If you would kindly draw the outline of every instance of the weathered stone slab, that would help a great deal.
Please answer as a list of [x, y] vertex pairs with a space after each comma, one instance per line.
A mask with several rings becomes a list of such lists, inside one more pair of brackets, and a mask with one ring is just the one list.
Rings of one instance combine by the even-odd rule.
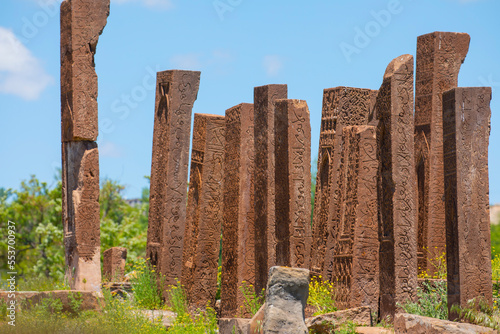
[[[492, 306], [491, 255], [489, 208], [488, 150], [491, 112], [490, 108], [491, 87], [453, 88], [443, 94], [443, 116], [444, 170], [445, 192], [448, 299], [448, 308], [455, 304], [467, 308], [467, 301], [472, 299], [481, 300]], [[456, 318], [456, 314], [449, 312], [450, 319]]]
[[194, 118], [191, 157], [189, 186], [188, 193], [187, 208], [183, 248], [182, 275], [182, 283], [186, 290], [189, 300], [191, 295], [191, 290], [193, 283], [193, 276], [195, 268], [194, 258], [196, 253], [196, 248], [198, 240], [199, 232], [198, 228], [200, 216], [200, 197], [202, 189], [202, 183], [206, 138], [206, 123], [207, 119], [204, 114], [195, 113]]
[[276, 226], [276, 261], [278, 265], [302, 268], [309, 268], [311, 240], [311, 228], [310, 224], [311, 206], [310, 196], [311, 190], [310, 158], [311, 154], [311, 131], [309, 113], [306, 101], [281, 99], [275, 101], [275, 160], [276, 164], [275, 175], [276, 184], [281, 185], [275, 190]]
[[332, 219], [336, 227], [330, 241], [336, 240], [327, 256], [328, 264], [332, 272], [327, 272], [336, 288], [336, 303], [339, 308], [351, 308], [361, 306], [369, 306], [374, 310], [378, 309], [379, 289], [379, 249], [377, 179], [379, 168], [379, 163], [377, 157], [377, 129], [373, 126], [365, 125], [361, 126], [347, 126], [343, 128], [342, 140], [339, 144], [340, 157], [337, 178], [338, 182], [333, 187], [337, 196], [332, 204], [340, 208], [339, 215]]
[[113, 247], [103, 252], [103, 276], [109, 281], [122, 282], [124, 277], [125, 269], [127, 254], [127, 249], [122, 247]]
[[218, 322], [219, 330], [219, 334], [249, 334], [249, 327], [250, 319], [240, 318], [220, 318]]
[[221, 231], [223, 218], [223, 193], [225, 148], [225, 121], [224, 116], [206, 115], [206, 138], [204, 152], [203, 171], [201, 185], [200, 203], [199, 204], [198, 233], [194, 259], [193, 284], [190, 293], [190, 302], [198, 308], [205, 307], [208, 300], [212, 307], [216, 305], [217, 277]]
[[416, 299], [417, 284], [417, 194], [413, 152], [414, 138], [412, 133], [413, 125], [413, 55], [404, 55], [394, 59], [387, 67], [382, 84], [377, 97], [376, 108], [379, 125], [379, 153], [381, 169], [379, 179], [380, 243], [380, 308], [379, 313], [382, 319], [388, 316], [394, 320], [397, 303], [403, 304], [408, 300]]
[[98, 91], [94, 60], [98, 39], [106, 24], [110, 9], [110, 0], [66, 0], [61, 3], [60, 14], [61, 33], [60, 37], [61, 41], [61, 112], [62, 142], [83, 140], [96, 141], [98, 133], [98, 122], [97, 97]]
[[370, 307], [363, 306], [365, 307], [360, 307], [349, 309], [334, 312], [320, 315], [304, 319], [310, 332], [315, 333], [327, 333], [333, 328], [344, 322], [351, 321], [356, 324], [362, 326], [360, 325], [372, 326], [371, 311]]
[[187, 179], [192, 109], [197, 96], [200, 79], [200, 72], [193, 71], [170, 70], [157, 73], [157, 83], [153, 140], [151, 177], [150, 184], [150, 199], [147, 246], [146, 254], [151, 264], [157, 266], [158, 270], [165, 276], [167, 285], [175, 284], [175, 278], [181, 278], [182, 268], [182, 253], [186, 214]]
[[415, 334], [439, 334], [443, 333], [452, 334], [463, 334], [486, 333], [499, 333], [495, 330], [490, 328], [465, 323], [461, 323], [443, 320], [422, 316], [404, 313], [400, 313], [395, 316], [394, 327], [396, 333]]
[[443, 153], [442, 93], [457, 86], [459, 69], [467, 54], [470, 40], [470, 35], [463, 33], [439, 32], [418, 36], [417, 44], [415, 91], [415, 155], [418, 190], [418, 265], [420, 272], [426, 271], [429, 275], [433, 276], [436, 270], [428, 259], [436, 258], [445, 252], [445, 221], [444, 196]]
[[243, 305], [243, 296], [240, 288], [244, 283], [248, 285], [253, 284], [255, 279], [254, 244], [255, 233], [254, 228], [254, 198], [253, 194], [254, 150], [254, 117], [253, 104], [243, 103], [226, 110], [225, 118], [225, 147], [224, 170], [223, 199], [223, 219], [221, 303], [221, 317], [235, 317], [239, 311], [239, 307]]
[[[72, 305], [72, 300], [69, 295], [74, 299], [81, 301], [78, 311], [95, 310], [101, 310], [105, 305], [103, 296], [101, 292], [81, 290], [54, 290], [52, 291], [17, 291], [15, 294], [16, 303], [23, 308], [29, 308], [38, 304], [42, 303], [43, 299], [59, 299], [62, 304], [62, 312], [74, 312]], [[10, 292], [4, 291], [0, 291], [0, 300], [7, 302], [12, 300], [9, 296]]]
[[66, 265], [66, 277], [72, 290], [86, 290], [101, 291], [100, 241], [99, 169], [99, 156], [96, 142], [82, 141], [76, 142], [66, 142], [62, 144], [62, 209]]
[[[339, 212], [340, 199], [337, 186], [341, 184], [338, 178], [340, 165], [342, 133], [343, 126], [360, 125], [366, 125], [369, 121], [370, 113], [373, 108], [377, 91], [373, 90], [347, 87], [337, 87], [324, 90], [320, 139], [320, 145], [318, 153], [318, 170], [316, 183], [315, 202], [313, 217], [313, 240], [311, 250], [311, 271], [322, 273], [325, 279], [331, 279], [332, 263], [332, 251], [336, 241], [332, 238], [337, 228], [338, 221], [334, 220]], [[335, 215], [330, 211], [334, 209]]]
[[255, 143], [255, 159], [259, 162], [255, 166], [255, 230], [256, 234], [255, 239], [255, 261], [256, 267], [255, 290], [258, 294], [267, 284], [269, 269], [276, 264], [276, 249], [275, 208], [274, 198], [275, 194], [275, 122], [275, 108], [274, 103], [276, 99], [287, 99], [287, 85], [267, 85], [254, 88], [254, 113], [255, 125], [254, 129]]
[[264, 303], [257, 312], [252, 318], [250, 322], [249, 329], [249, 333], [252, 334], [259, 334], [263, 333], [263, 326], [265, 311], [265, 303]]
[[305, 269], [282, 267], [275, 266], [270, 269], [269, 275], [269, 279], [266, 291], [266, 299], [264, 315], [263, 333], [309, 333], [304, 318], [304, 310], [309, 293], [309, 270]]

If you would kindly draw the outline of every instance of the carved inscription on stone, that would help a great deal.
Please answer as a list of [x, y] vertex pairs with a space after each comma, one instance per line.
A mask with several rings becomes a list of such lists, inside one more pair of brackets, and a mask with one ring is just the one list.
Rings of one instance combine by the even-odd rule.
[[61, 5], [61, 13], [60, 17], [61, 25], [61, 111], [62, 141], [74, 141], [81, 140], [96, 141], [98, 133], [97, 100], [97, 76], [95, 70], [94, 57], [98, 40], [106, 24], [110, 6], [110, 0], [97, 1], [93, 0], [64, 0]]
[[310, 179], [310, 137], [311, 133], [309, 113], [306, 101], [300, 100], [290, 100], [282, 99], [275, 102], [275, 159], [276, 163], [275, 178], [277, 186], [275, 196], [276, 220], [276, 235], [277, 239], [276, 256], [277, 265], [304, 268], [309, 268], [311, 239], [310, 216], [311, 212], [310, 191], [311, 184]]
[[[448, 282], [448, 309], [453, 305], [467, 307], [468, 300], [474, 299], [481, 300], [492, 306], [492, 292], [490, 246], [489, 198], [488, 159], [488, 150], [491, 110], [490, 112], [491, 87], [471, 87], [469, 88], [456, 88], [443, 93], [443, 126], [445, 199]], [[457, 318], [456, 314], [449, 312], [450, 319]]]
[[184, 237], [182, 273], [182, 283], [186, 290], [189, 299], [191, 299], [191, 288], [193, 284], [193, 273], [195, 268], [194, 257], [196, 253], [196, 248], [199, 234], [200, 204], [200, 198], [203, 181], [202, 183], [206, 137], [206, 116], [202, 114], [194, 114], [193, 139], [191, 156], [190, 175], [187, 208], [186, 227]]
[[339, 146], [341, 153], [341, 174], [347, 182], [343, 183], [343, 202], [345, 207], [339, 228], [339, 232], [336, 237], [337, 243], [333, 250], [332, 281], [336, 288], [336, 300], [339, 308], [346, 308], [362, 306], [368, 306], [378, 310], [379, 272], [378, 210], [377, 195], [377, 179], [378, 171], [376, 126], [348, 126], [343, 128], [342, 140]]
[[[345, 179], [341, 177], [342, 150], [342, 131], [345, 126], [360, 125], [368, 125], [370, 113], [375, 103], [376, 90], [345, 87], [339, 87], [324, 90], [323, 101], [323, 110], [318, 161], [318, 176], [316, 184], [315, 209], [313, 220], [313, 244], [311, 250], [312, 263], [311, 270], [323, 273], [323, 277], [329, 281], [332, 277], [334, 248], [336, 247], [339, 228], [341, 221], [341, 211], [345, 209], [343, 207]], [[342, 266], [346, 274], [351, 264]]]
[[245, 284], [254, 284], [255, 277], [254, 248], [254, 213], [253, 204], [254, 198], [253, 194], [254, 136], [254, 115], [253, 104], [242, 103], [227, 110], [225, 120], [225, 143], [223, 206], [222, 272], [221, 303], [221, 313], [223, 317], [235, 317], [243, 303], [243, 296], [239, 288]]
[[415, 91], [415, 155], [418, 191], [418, 266], [420, 272], [425, 271], [431, 276], [436, 270], [429, 260], [441, 255], [445, 250], [444, 184], [443, 171], [443, 154], [442, 93], [457, 86], [458, 73], [468, 51], [470, 36], [464, 33], [438, 32], [418, 36], [417, 44]]
[[197, 241], [194, 256], [193, 284], [190, 293], [190, 303], [200, 308], [205, 306], [208, 300], [214, 308], [217, 288], [217, 274], [219, 255], [220, 239], [223, 217], [223, 196], [225, 129], [224, 116], [204, 115], [206, 122], [206, 139], [204, 149], [204, 156], [201, 192], [199, 200], [198, 229]]
[[185, 230], [187, 183], [187, 172], [188, 172], [191, 119], [192, 108], [197, 96], [200, 79], [200, 72], [190, 71], [171, 70], [157, 73], [157, 89], [156, 94], [151, 177], [147, 249], [147, 257], [152, 265], [156, 265], [158, 269], [166, 278], [166, 285], [175, 284], [175, 278], [181, 278], [183, 239]]
[[393, 60], [387, 67], [382, 85], [377, 96], [376, 108], [379, 121], [379, 156], [381, 167], [379, 184], [380, 236], [380, 314], [382, 318], [390, 315], [393, 320], [396, 311], [397, 303], [403, 304], [408, 300], [414, 300], [416, 296], [417, 280], [417, 210], [415, 173], [413, 152], [414, 140], [412, 133], [413, 126], [413, 55], [403, 55]]
[[66, 276], [72, 289], [100, 291], [101, 276], [100, 255], [99, 176], [99, 159], [97, 143], [88, 141], [62, 143], [62, 159], [63, 163], [62, 178], [63, 187], [62, 192], [64, 238], [66, 261]]
[[255, 140], [255, 227], [255, 240], [256, 244], [255, 251], [256, 276], [255, 287], [255, 291], [259, 292], [266, 287], [269, 269], [276, 264], [276, 258], [275, 211], [274, 200], [275, 188], [275, 176], [274, 145], [275, 135], [274, 116], [275, 112], [274, 103], [276, 99], [287, 99], [287, 85], [266, 85], [254, 88], [254, 108], [255, 126], [254, 130]]

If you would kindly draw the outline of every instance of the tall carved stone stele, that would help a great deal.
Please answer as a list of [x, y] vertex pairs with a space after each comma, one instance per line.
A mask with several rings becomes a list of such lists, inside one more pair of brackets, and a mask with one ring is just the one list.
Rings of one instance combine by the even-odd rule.
[[404, 55], [394, 59], [387, 67], [376, 101], [376, 114], [379, 121], [379, 156], [381, 167], [379, 178], [379, 189], [380, 231], [380, 315], [382, 319], [388, 316], [393, 320], [397, 309], [397, 303], [403, 304], [408, 300], [414, 300], [416, 296], [417, 282], [417, 194], [415, 179], [414, 156], [413, 152], [414, 138], [412, 134], [413, 124], [413, 55]]
[[99, 194], [99, 156], [96, 141], [98, 133], [97, 106], [97, 76], [95, 70], [94, 57], [99, 36], [105, 27], [109, 11], [110, 1], [74, 0], [66, 0], [61, 3], [60, 11], [61, 67], [61, 128], [62, 150], [62, 205], [66, 266], [66, 276], [72, 289], [101, 291]]
[[193, 284], [193, 273], [195, 268], [194, 257], [196, 253], [196, 249], [199, 233], [200, 205], [200, 198], [202, 186], [202, 181], [206, 139], [206, 123], [207, 119], [206, 115], [195, 113], [194, 118], [191, 157], [189, 185], [187, 204], [186, 223], [184, 238], [182, 262], [182, 277], [181, 281], [185, 288], [189, 300], [191, 295], [191, 288]]
[[415, 94], [415, 153], [418, 190], [418, 266], [420, 272], [425, 271], [432, 275], [436, 270], [429, 260], [441, 255], [445, 250], [445, 225], [443, 159], [443, 152], [442, 93], [457, 86], [459, 70], [467, 54], [470, 40], [470, 35], [463, 33], [439, 32], [418, 36], [417, 44]]
[[[222, 258], [221, 317], [233, 317], [237, 315], [239, 307], [243, 305], [243, 296], [239, 288], [245, 284], [253, 285], [255, 280], [254, 241], [255, 234], [254, 227], [254, 196], [253, 192], [254, 186], [253, 182], [254, 170], [254, 115], [253, 104], [243, 103], [226, 110], [225, 118], [225, 148], [223, 198], [223, 225]], [[248, 314], [238, 314], [244, 316]]]
[[176, 284], [175, 279], [181, 279], [182, 267], [182, 254], [186, 215], [187, 175], [188, 171], [191, 119], [192, 109], [197, 96], [200, 80], [200, 72], [194, 71], [170, 70], [157, 73], [157, 82], [152, 157], [152, 162], [150, 186], [150, 201], [146, 255], [149, 260], [166, 278], [166, 285]]
[[[350, 279], [352, 264], [352, 256], [342, 257], [334, 257], [334, 252], [337, 242], [337, 233], [341, 224], [341, 215], [345, 208], [343, 204], [343, 190], [347, 185], [346, 181], [340, 177], [342, 157], [341, 147], [343, 130], [344, 126], [365, 125], [370, 121], [370, 114], [374, 106], [377, 91], [373, 90], [347, 87], [337, 87], [324, 90], [322, 119], [320, 137], [320, 146], [318, 154], [318, 170], [316, 186], [315, 205], [313, 216], [313, 242], [311, 250], [312, 264], [312, 271], [322, 273], [324, 280], [331, 280], [335, 262], [335, 267], [343, 271], [335, 273], [336, 277], [342, 276], [346, 279]], [[352, 241], [345, 240], [345, 242], [352, 243]]]
[[255, 276], [255, 291], [259, 292], [266, 287], [269, 269], [276, 264], [275, 205], [274, 207], [275, 184], [275, 169], [274, 152], [275, 128], [274, 124], [275, 110], [274, 103], [276, 99], [287, 99], [287, 85], [267, 85], [254, 88], [254, 110], [255, 126], [254, 130], [255, 140], [255, 160], [259, 162], [255, 166], [255, 241], [255, 261], [256, 267]]
[[[202, 150], [203, 154], [203, 169], [201, 175], [197, 176], [202, 179], [197, 181], [199, 194], [192, 197], [197, 196], [197, 228], [196, 241], [193, 247], [192, 259], [193, 265], [190, 273], [191, 279], [187, 282], [191, 284], [187, 290], [190, 304], [200, 308], [207, 306], [205, 302], [210, 301], [212, 307], [215, 307], [217, 284], [217, 274], [221, 231], [223, 216], [223, 192], [225, 132], [225, 121], [223, 116], [195, 114], [195, 121], [197, 116], [204, 118], [204, 145]], [[193, 157], [195, 153], [193, 149], [192, 158], [192, 168], [195, 159], [200, 162], [200, 157]], [[196, 146], [193, 141], [193, 148]]]
[[332, 266], [331, 279], [336, 289], [336, 299], [338, 307], [342, 309], [364, 306], [369, 306], [374, 310], [378, 310], [379, 288], [379, 250], [378, 227], [377, 177], [379, 169], [379, 165], [377, 157], [377, 130], [375, 126], [361, 125], [363, 126], [347, 126], [343, 128], [342, 140], [337, 148], [340, 152], [340, 161], [339, 178], [345, 181], [338, 184], [343, 187], [339, 189], [342, 205], [341, 214], [338, 226], [335, 230], [334, 238], [336, 242], [331, 252]]
[[[448, 298], [448, 309], [455, 305], [467, 308], [467, 301], [472, 299], [481, 300], [492, 306], [491, 260], [490, 255], [489, 189], [488, 168], [488, 149], [491, 113], [490, 109], [491, 87], [473, 87], [469, 88], [456, 88], [443, 93], [443, 127], [445, 200]], [[449, 319], [455, 319], [458, 315], [449, 311]]]
[[311, 153], [311, 137], [310, 116], [306, 100], [278, 99], [275, 103], [275, 160], [276, 164], [275, 175], [276, 187], [275, 191], [276, 247], [276, 261], [278, 266], [285, 266], [308, 269], [310, 260], [311, 234], [310, 218], [311, 212], [311, 203], [310, 199], [311, 187], [310, 161]]

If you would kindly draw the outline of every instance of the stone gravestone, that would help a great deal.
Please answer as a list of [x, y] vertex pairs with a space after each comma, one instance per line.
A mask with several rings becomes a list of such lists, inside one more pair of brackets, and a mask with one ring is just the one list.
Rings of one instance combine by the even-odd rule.
[[255, 262], [256, 266], [255, 273], [255, 291], [258, 293], [266, 287], [269, 269], [276, 264], [276, 260], [275, 209], [274, 205], [275, 185], [275, 169], [274, 152], [275, 128], [274, 124], [275, 110], [274, 103], [276, 99], [287, 99], [287, 85], [266, 85], [254, 88], [254, 111], [255, 125], [254, 129], [255, 143], [255, 160], [259, 162], [255, 166], [255, 234]]
[[418, 266], [420, 272], [426, 271], [430, 275], [435, 274], [435, 268], [430, 261], [445, 253], [445, 231], [443, 157], [442, 93], [457, 86], [458, 74], [461, 66], [467, 54], [470, 40], [470, 36], [464, 33], [434, 32], [417, 37], [417, 46], [415, 90], [415, 153], [418, 190]]
[[188, 290], [191, 304], [201, 308], [207, 305], [208, 300], [213, 308], [216, 300], [218, 263], [219, 258], [220, 240], [223, 217], [223, 192], [224, 170], [225, 126], [224, 116], [204, 115], [206, 119], [206, 137], [204, 149], [203, 168], [200, 197], [199, 199], [198, 232], [196, 246], [194, 254], [194, 265], [192, 287]]
[[377, 129], [373, 126], [364, 125], [362, 126], [348, 126], [343, 128], [342, 140], [338, 148], [341, 152], [339, 178], [349, 181], [339, 184], [343, 187], [340, 189], [342, 205], [341, 214], [335, 237], [336, 243], [332, 250], [332, 280], [336, 289], [336, 304], [340, 309], [368, 306], [373, 310], [378, 310], [379, 288], [379, 253], [378, 224], [377, 179], [379, 168], [377, 156]]
[[311, 154], [311, 132], [309, 112], [306, 101], [301, 100], [281, 99], [275, 101], [275, 160], [276, 164], [275, 173], [276, 188], [275, 192], [276, 246], [276, 259], [277, 265], [309, 269], [311, 240], [311, 228], [310, 224], [311, 208], [311, 202], [310, 198], [311, 190], [310, 158]]
[[108, 281], [115, 282], [121, 282], [124, 277], [125, 269], [127, 254], [127, 249], [122, 247], [113, 247], [103, 252], [103, 275]]
[[61, 3], [60, 13], [61, 29], [60, 33], [61, 45], [61, 120], [62, 156], [62, 216], [63, 222], [66, 265], [66, 276], [72, 290], [101, 290], [99, 197], [99, 156], [96, 141], [98, 133], [97, 106], [97, 77], [94, 66], [94, 57], [99, 36], [105, 27], [109, 13], [110, 1], [66, 0]]
[[[323, 274], [323, 280], [331, 280], [334, 260], [333, 253], [337, 243], [336, 232], [339, 228], [343, 199], [342, 191], [347, 185], [343, 179], [339, 178], [341, 167], [342, 152], [341, 147], [343, 130], [344, 126], [361, 125], [367, 125], [370, 119], [370, 113], [375, 103], [376, 90], [345, 87], [337, 87], [324, 90], [323, 101], [323, 110], [322, 125], [320, 137], [319, 164], [315, 202], [315, 210], [321, 210], [316, 213], [314, 224], [313, 245], [311, 249], [312, 259], [315, 263], [312, 267], [313, 271], [318, 271]], [[350, 272], [345, 271], [342, 275], [350, 277], [351, 259], [346, 257], [346, 263], [342, 267]]]
[[155, 266], [166, 278], [165, 284], [170, 285], [176, 284], [176, 278], [181, 279], [183, 239], [185, 230], [187, 183], [192, 108], [197, 96], [200, 79], [200, 72], [194, 71], [169, 70], [157, 73], [157, 82], [153, 139], [151, 178], [150, 183], [150, 201], [146, 255], [150, 263]]
[[379, 156], [381, 167], [379, 183], [380, 237], [380, 318], [390, 316], [393, 321], [397, 308], [397, 303], [403, 304], [408, 300], [414, 300], [416, 296], [417, 284], [417, 197], [413, 151], [414, 139], [412, 132], [413, 126], [413, 55], [404, 55], [394, 59], [387, 67], [376, 101], [376, 111], [379, 122]]
[[[491, 255], [489, 209], [488, 149], [491, 111], [490, 112], [491, 87], [472, 87], [470, 88], [456, 88], [443, 93], [443, 127], [446, 230], [448, 298], [448, 307], [450, 311], [452, 304], [467, 308], [467, 301], [475, 298], [477, 302], [481, 299], [492, 306]], [[457, 317], [456, 313], [448, 312], [451, 320]]]
[[233, 317], [237, 315], [247, 316], [250, 314], [242, 314], [243, 296], [240, 287], [253, 285], [255, 280], [254, 243], [254, 198], [253, 194], [254, 156], [254, 115], [253, 104], [243, 103], [226, 110], [225, 118], [225, 148], [223, 194], [223, 224], [221, 294], [221, 317]]
[[191, 295], [190, 293], [193, 282], [193, 275], [195, 267], [194, 258], [196, 253], [196, 249], [199, 233], [200, 205], [200, 198], [202, 186], [202, 180], [204, 161], [206, 138], [206, 125], [207, 119], [206, 115], [195, 113], [194, 117], [190, 172], [186, 219], [183, 250], [182, 273], [182, 277], [181, 281], [185, 288], [189, 299]]

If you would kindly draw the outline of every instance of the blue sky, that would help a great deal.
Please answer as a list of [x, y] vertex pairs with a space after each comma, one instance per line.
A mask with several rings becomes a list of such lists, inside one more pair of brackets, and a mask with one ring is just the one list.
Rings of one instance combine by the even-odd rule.
[[[100, 171], [101, 179], [110, 178], [128, 186], [124, 196], [131, 198], [140, 196], [141, 188], [149, 185], [143, 176], [150, 175], [154, 109], [155, 72], [174, 68], [201, 70], [201, 84], [193, 112], [223, 115], [226, 109], [241, 102], [253, 102], [253, 87], [271, 83], [287, 83], [290, 98], [306, 99], [310, 110], [312, 130], [312, 160], [317, 156], [323, 89], [338, 86], [378, 89], [387, 64], [395, 57], [407, 53], [415, 55], [417, 36], [435, 31], [467, 32], [472, 36], [469, 52], [460, 72], [459, 86], [493, 86], [491, 134], [489, 153], [490, 181], [490, 203], [500, 203], [500, 175], [496, 172], [500, 165], [500, 116], [500, 40], [500, 2], [495, 0], [391, 0], [327, 1], [173, 0], [111, 0], [111, 12], [106, 26], [97, 46], [96, 69], [99, 79], [99, 127]], [[56, 171], [61, 165], [60, 145], [59, 30], [59, 0], [2, 0], [0, 7], [0, 132], [4, 142], [0, 147], [0, 187], [17, 188], [22, 180], [35, 173], [42, 181], [53, 182]], [[357, 50], [350, 53], [346, 51], [349, 45]], [[359, 38], [360, 32], [367, 35], [365, 39]]]

